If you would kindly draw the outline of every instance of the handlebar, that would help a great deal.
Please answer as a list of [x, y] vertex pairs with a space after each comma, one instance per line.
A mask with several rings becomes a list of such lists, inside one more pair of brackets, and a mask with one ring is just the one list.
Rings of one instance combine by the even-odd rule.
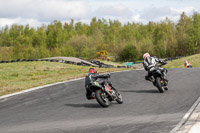
[[157, 67], [160, 67], [167, 64], [167, 62], [166, 61], [156, 64]]
[[164, 62], [160, 63], [163, 65], [166, 65], [167, 64], [165, 60]]

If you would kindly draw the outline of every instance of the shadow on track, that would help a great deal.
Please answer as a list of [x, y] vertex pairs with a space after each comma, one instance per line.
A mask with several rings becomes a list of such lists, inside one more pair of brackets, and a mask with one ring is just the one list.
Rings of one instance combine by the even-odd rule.
[[129, 92], [142, 93], [159, 93], [159, 91], [157, 90], [121, 90], [121, 92]]
[[65, 104], [65, 106], [78, 107], [92, 108], [101, 108], [101, 107], [98, 103], [94, 104], [96, 103], [87, 103], [83, 104]]

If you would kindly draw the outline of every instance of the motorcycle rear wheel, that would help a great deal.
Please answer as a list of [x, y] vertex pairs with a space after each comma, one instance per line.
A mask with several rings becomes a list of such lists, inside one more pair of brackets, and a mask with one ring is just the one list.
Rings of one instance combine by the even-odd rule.
[[158, 77], [156, 79], [156, 85], [160, 93], [164, 93], [164, 88], [161, 84], [161, 79], [162, 78]]
[[96, 90], [95, 93], [96, 99], [99, 104], [103, 107], [105, 108], [109, 106], [110, 104], [110, 102], [108, 98], [104, 96], [104, 95], [101, 90]]

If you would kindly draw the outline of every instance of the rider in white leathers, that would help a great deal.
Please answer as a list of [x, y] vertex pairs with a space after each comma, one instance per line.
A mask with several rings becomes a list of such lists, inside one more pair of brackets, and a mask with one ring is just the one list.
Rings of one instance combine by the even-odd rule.
[[143, 56], [144, 62], [143, 60], [143, 65], [146, 71], [148, 71], [148, 73], [145, 77], [146, 80], [151, 80], [152, 73], [155, 68], [157, 62], [162, 63], [163, 63], [163, 61], [154, 56], [155, 57], [151, 57], [149, 53], [145, 53]]

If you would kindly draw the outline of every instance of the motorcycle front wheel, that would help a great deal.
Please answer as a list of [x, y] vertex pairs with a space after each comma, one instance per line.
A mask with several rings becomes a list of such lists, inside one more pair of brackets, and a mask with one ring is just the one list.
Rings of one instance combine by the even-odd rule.
[[117, 99], [115, 100], [120, 104], [124, 103], [123, 102], [122, 95], [118, 92], [116, 92]]
[[156, 85], [160, 93], [164, 93], [164, 88], [161, 83], [161, 79], [162, 78], [158, 77], [156, 79]]
[[110, 104], [110, 102], [106, 96], [107, 95], [100, 90], [96, 90], [95, 93], [96, 99], [99, 104], [103, 107], [105, 108], [109, 106]]

